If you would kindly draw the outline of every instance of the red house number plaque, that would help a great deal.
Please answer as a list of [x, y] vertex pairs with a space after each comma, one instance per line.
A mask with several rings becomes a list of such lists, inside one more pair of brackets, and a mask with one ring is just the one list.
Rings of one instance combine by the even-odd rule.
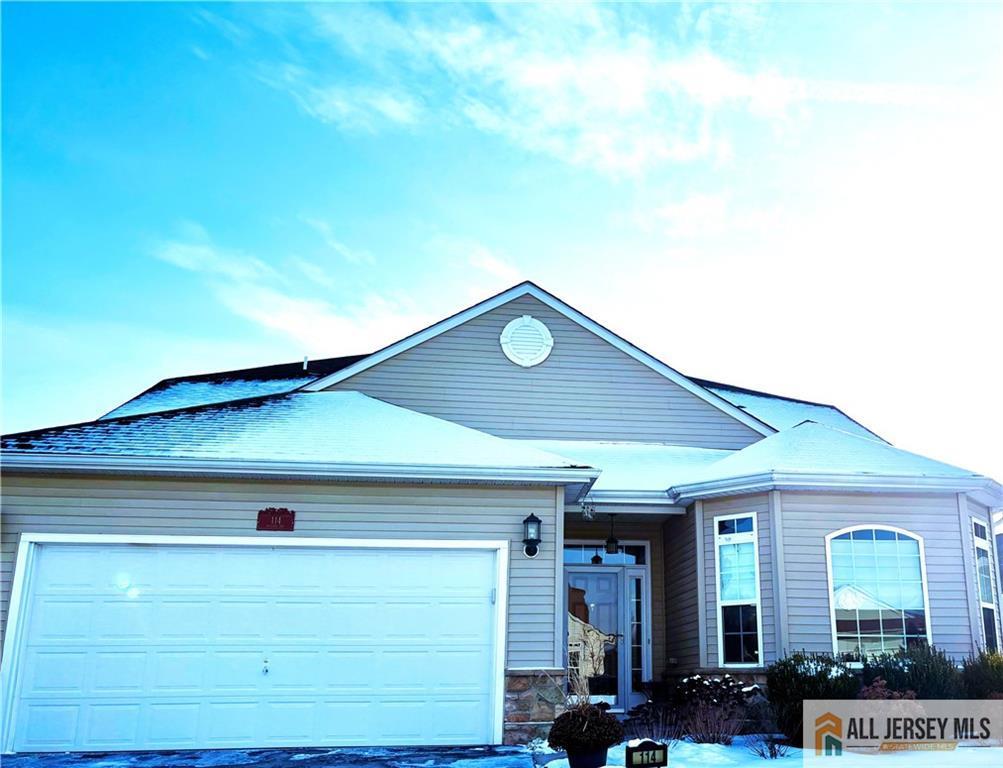
[[259, 511], [257, 517], [257, 531], [294, 531], [295, 511], [285, 508], [268, 507]]

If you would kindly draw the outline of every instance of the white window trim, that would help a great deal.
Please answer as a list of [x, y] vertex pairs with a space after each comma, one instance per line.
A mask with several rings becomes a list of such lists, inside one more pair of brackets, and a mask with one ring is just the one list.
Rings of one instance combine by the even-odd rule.
[[[877, 524], [862, 524], [843, 528], [827, 534], [825, 538], [825, 551], [828, 589], [827, 598], [829, 604], [832, 650], [834, 658], [839, 657], [836, 627], [835, 606], [833, 598], [834, 582], [832, 568], [831, 545], [832, 540], [839, 536], [859, 530], [882, 530], [902, 534], [918, 541], [919, 551], [927, 644], [933, 647], [933, 634], [925, 553], [925, 542], [922, 536], [911, 531], [899, 527]], [[848, 666], [855, 667], [863, 666], [861, 662], [848, 662]]]
[[[1000, 587], [997, 583], [997, 572], [998, 566], [995, 555], [994, 536], [991, 524], [984, 518], [971, 516], [970, 521], [974, 560], [973, 565], [973, 577], [977, 600], [980, 607], [979, 618], [980, 635], [982, 640], [982, 648], [986, 649], [986, 642], [985, 627], [981, 609], [989, 609], [993, 611], [993, 621], [996, 631], [996, 637], [997, 653], [1003, 648], [1003, 637], [1001, 637], [998, 608], [995, 602], [987, 602], [982, 600], [981, 589], [979, 578], [977, 550], [982, 549], [986, 552], [989, 558], [990, 572], [990, 591], [994, 598], [999, 592]], [[979, 539], [975, 534], [974, 527], [975, 523], [982, 525], [987, 533], [988, 540]]]
[[47, 543], [68, 544], [146, 544], [151, 545], [264, 547], [483, 550], [496, 551], [495, 636], [492, 688], [492, 735], [496, 744], [502, 744], [504, 732], [504, 707], [508, 617], [508, 577], [510, 557], [510, 542], [506, 540], [449, 540], [321, 538], [278, 536], [219, 536], [43, 533], [23, 532], [20, 537], [15, 562], [15, 570], [10, 596], [0, 676], [0, 753], [9, 755], [13, 751], [15, 727], [15, 705], [19, 691], [24, 625], [25, 602], [30, 592], [34, 562], [39, 546]]
[[[742, 668], [751, 669], [765, 666], [763, 633], [764, 627], [762, 612], [762, 595], [759, 550], [759, 529], [756, 511], [738, 513], [713, 517], [715, 603], [718, 649], [718, 666], [725, 668]], [[744, 600], [735, 600], [721, 601], [720, 561], [719, 546], [723, 544], [740, 543], [750, 540], [753, 544], [756, 595], [754, 601]], [[724, 636], [722, 614], [722, 608], [735, 605], [754, 605], [756, 609], [757, 625], [758, 662], [748, 663], [724, 662]], [[742, 519], [752, 518], [752, 532], [722, 535], [718, 533], [720, 521]]]

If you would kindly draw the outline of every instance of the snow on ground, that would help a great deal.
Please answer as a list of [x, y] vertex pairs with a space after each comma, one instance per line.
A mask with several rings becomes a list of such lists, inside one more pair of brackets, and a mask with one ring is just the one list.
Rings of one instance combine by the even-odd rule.
[[[962, 748], [951, 752], [915, 751], [869, 755], [844, 753], [833, 765], [839, 768], [999, 768], [1003, 765], [1003, 748]], [[764, 759], [750, 751], [748, 739], [740, 736], [731, 746], [679, 742], [671, 748], [669, 755], [669, 768], [701, 768], [708, 766], [719, 768], [771, 768], [791, 768], [802, 763], [802, 750], [791, 749], [785, 757], [774, 760]], [[607, 766], [625, 766], [625, 743], [609, 749]], [[569, 768], [567, 758], [547, 762], [546, 768]]]

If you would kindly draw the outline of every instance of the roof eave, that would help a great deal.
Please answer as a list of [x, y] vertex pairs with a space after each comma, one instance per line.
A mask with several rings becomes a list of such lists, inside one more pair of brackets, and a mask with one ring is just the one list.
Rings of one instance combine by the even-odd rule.
[[993, 507], [1003, 505], [1003, 486], [990, 478], [980, 476], [962, 477], [906, 476], [861, 474], [789, 472], [772, 471], [768, 472], [673, 486], [669, 491], [669, 497], [676, 503], [686, 503], [700, 499], [763, 492], [774, 490], [813, 490], [886, 493], [927, 492], [965, 492], [981, 503]]
[[500, 467], [469, 465], [431, 465], [238, 460], [73, 454], [26, 454], [5, 452], [2, 456], [3, 471], [51, 473], [114, 474], [195, 477], [242, 477], [338, 480], [367, 480], [431, 482], [482, 482], [492, 484], [513, 484], [580, 485], [583, 494], [601, 473], [593, 468], [516, 466]]

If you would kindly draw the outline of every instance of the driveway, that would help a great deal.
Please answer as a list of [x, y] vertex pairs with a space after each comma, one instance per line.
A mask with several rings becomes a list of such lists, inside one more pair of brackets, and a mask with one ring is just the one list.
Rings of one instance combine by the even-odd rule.
[[178, 751], [164, 752], [47, 753], [6, 756], [2, 760], [4, 768], [227, 768], [231, 767], [274, 768], [363, 768], [534, 768], [534, 757], [530, 751], [521, 747], [480, 747], [434, 748], [403, 747], [399, 748], [346, 748]]

